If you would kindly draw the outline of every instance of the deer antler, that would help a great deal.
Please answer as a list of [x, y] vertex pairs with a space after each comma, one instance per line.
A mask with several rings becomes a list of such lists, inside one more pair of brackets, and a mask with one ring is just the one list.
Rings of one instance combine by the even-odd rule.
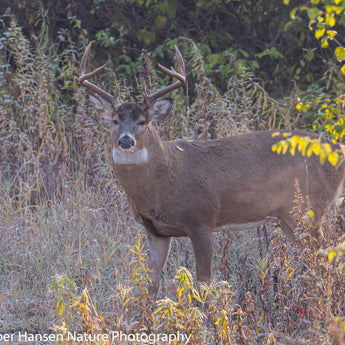
[[119, 90], [119, 87], [118, 87], [114, 96], [103, 90], [94, 84], [88, 81], [88, 79], [92, 77], [105, 67], [105, 65], [101, 66], [97, 68], [93, 71], [89, 73], [85, 73], [86, 67], [86, 63], [92, 43], [90, 42], [85, 51], [82, 58], [79, 73], [79, 83], [97, 94], [106, 100], [114, 106], [120, 105], [117, 99]]
[[147, 95], [145, 88], [143, 94], [143, 104], [146, 106], [150, 105], [153, 101], [174, 90], [180, 87], [185, 85], [186, 81], [186, 77], [184, 61], [180, 52], [175, 45], [175, 52], [179, 73], [174, 70], [174, 68], [169, 69], [159, 64], [158, 65], [165, 73], [169, 75], [178, 79], [176, 82], [162, 89], [155, 92], [151, 95]]

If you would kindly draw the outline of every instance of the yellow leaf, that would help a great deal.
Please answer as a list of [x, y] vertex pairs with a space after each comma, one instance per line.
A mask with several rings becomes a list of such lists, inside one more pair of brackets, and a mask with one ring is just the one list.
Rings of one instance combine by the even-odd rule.
[[278, 143], [272, 147], [272, 150], [276, 152], [278, 153], [276, 154], [281, 154], [283, 146], [282, 148], [282, 145], [279, 143]]
[[298, 144], [298, 148], [299, 152], [301, 152], [304, 157], [306, 155], [306, 151], [308, 143], [308, 140], [302, 139], [304, 140], [300, 140]]
[[282, 151], [284, 155], [285, 155], [289, 147], [289, 146], [288, 142], [284, 141], [281, 143], [283, 144], [282, 147], [283, 150]]
[[321, 42], [321, 47], [323, 48], [327, 48], [329, 45], [328, 40], [326, 39]]
[[332, 15], [330, 18], [329, 16], [328, 23], [330, 27], [333, 27], [336, 23], [336, 21], [334, 17]]
[[123, 303], [122, 308], [126, 306], [130, 300], [130, 298], [129, 298]]
[[272, 136], [273, 138], [280, 135], [280, 132], [276, 132], [272, 133]]
[[257, 333], [261, 332], [260, 331], [260, 326], [259, 326], [261, 322], [264, 315], [264, 313], [263, 311], [259, 318], [257, 324]]
[[324, 143], [322, 144], [321, 145], [321, 149], [323, 153], [328, 154], [332, 152], [332, 149], [330, 144], [328, 143]]
[[335, 50], [335, 54], [338, 61], [344, 61], [345, 59], [345, 48], [341, 47], [337, 47]]
[[300, 140], [301, 139], [297, 136], [293, 136], [293, 137], [289, 139], [290, 147], [290, 153], [293, 157], [295, 155], [295, 151], [296, 147], [298, 144]]
[[161, 306], [155, 310], [154, 313], [155, 314], [159, 313], [163, 308], [165, 306]]
[[333, 250], [331, 250], [328, 255], [328, 259], [329, 261], [333, 261], [334, 258], [336, 254], [337, 253]]
[[329, 30], [326, 32], [329, 38], [330, 39], [332, 40], [337, 34], [337, 32], [333, 30]]
[[319, 158], [321, 164], [325, 164], [324, 163], [327, 157], [327, 153], [326, 155], [324, 151], [320, 151]]
[[319, 39], [320, 38], [324, 36], [325, 32], [325, 28], [323, 26], [322, 28], [315, 31], [315, 38]]
[[182, 294], [185, 289], [186, 288], [182, 288], [178, 290], [178, 299], [180, 299]]
[[338, 152], [332, 152], [330, 153], [329, 153], [328, 157], [328, 161], [334, 166], [336, 166], [339, 158], [339, 156]]
[[320, 144], [314, 141], [311, 141], [311, 143], [307, 150], [307, 157], [310, 157], [314, 152], [317, 157], [320, 153]]
[[345, 65], [343, 65], [341, 69], [341, 71], [345, 76]]
[[193, 293], [193, 298], [200, 302], [201, 304], [202, 302], [202, 301], [198, 295], [194, 294]]
[[343, 12], [341, 11], [343, 10], [342, 6], [337, 7], [335, 8], [335, 12], [337, 15]]
[[178, 322], [175, 324], [181, 329], [185, 329], [185, 327]]

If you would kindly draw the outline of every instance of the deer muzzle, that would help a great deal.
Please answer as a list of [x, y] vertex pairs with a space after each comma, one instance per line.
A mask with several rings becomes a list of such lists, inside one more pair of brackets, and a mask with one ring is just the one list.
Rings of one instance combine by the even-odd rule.
[[118, 143], [119, 147], [123, 149], [130, 149], [134, 147], [135, 145], [135, 139], [130, 136], [131, 135], [125, 134], [119, 138]]

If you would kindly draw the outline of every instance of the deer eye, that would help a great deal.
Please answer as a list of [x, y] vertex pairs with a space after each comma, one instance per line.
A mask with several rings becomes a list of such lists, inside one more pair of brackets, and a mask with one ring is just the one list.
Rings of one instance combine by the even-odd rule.
[[141, 126], [142, 126], [146, 124], [146, 121], [141, 121], [137, 124]]
[[114, 125], [118, 125], [119, 123], [119, 121], [115, 119], [112, 120], [114, 121], [112, 121]]

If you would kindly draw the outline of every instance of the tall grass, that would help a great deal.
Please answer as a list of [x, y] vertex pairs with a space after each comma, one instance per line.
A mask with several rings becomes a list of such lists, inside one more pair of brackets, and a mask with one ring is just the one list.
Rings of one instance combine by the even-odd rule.
[[[152, 301], [148, 295], [147, 244], [141, 228], [131, 217], [125, 195], [112, 173], [108, 149], [109, 128], [88, 105], [87, 97], [77, 84], [79, 60], [83, 47], [76, 48], [66, 32], [62, 33], [70, 48], [63, 51], [58, 43], [52, 44], [47, 38], [48, 25], [43, 12], [40, 16], [41, 29], [37, 37], [28, 41], [13, 17], [3, 17], [0, 44], [1, 83], [0, 96], [0, 333], [15, 333], [20, 331], [65, 333], [69, 331], [93, 333], [120, 331], [130, 334], [144, 332], [151, 334], [182, 332], [189, 335], [193, 344], [343, 344], [344, 314], [344, 261], [329, 261], [325, 249], [340, 244], [343, 215], [329, 216], [316, 242], [313, 235], [315, 231], [308, 217], [308, 201], [296, 190], [297, 247], [289, 247], [275, 224], [240, 233], [225, 232], [216, 235], [214, 264], [215, 282], [210, 286], [199, 286], [193, 280], [195, 263], [189, 239], [173, 240], [170, 259], [164, 271], [162, 287], [157, 301]], [[165, 139], [188, 138], [200, 139], [244, 132], [268, 123], [268, 127], [291, 124], [287, 109], [272, 100], [247, 72], [240, 68], [229, 82], [229, 90], [221, 96], [206, 77], [202, 57], [194, 42], [184, 39], [187, 66], [197, 81], [196, 92], [185, 102], [189, 92], [174, 91], [175, 109], [167, 121], [158, 128]], [[153, 89], [165, 81], [152, 71], [153, 62], [148, 55], [141, 58], [148, 71]], [[97, 82], [110, 91], [115, 88], [113, 65]], [[138, 93], [143, 80], [139, 78], [137, 91], [121, 85], [121, 98], [127, 99]]]

